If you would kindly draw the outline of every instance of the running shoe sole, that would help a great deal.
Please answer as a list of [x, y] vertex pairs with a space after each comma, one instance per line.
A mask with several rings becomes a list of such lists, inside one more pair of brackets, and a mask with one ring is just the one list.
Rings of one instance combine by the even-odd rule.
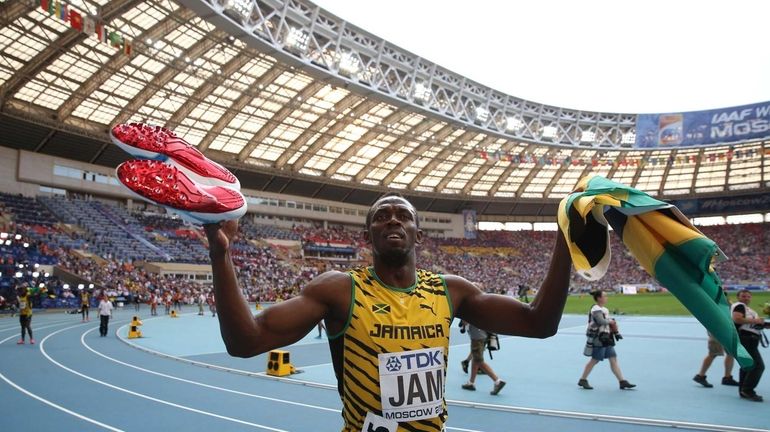
[[151, 160], [130, 160], [119, 165], [116, 170], [117, 179], [135, 196], [151, 203], [159, 205], [178, 215], [189, 222], [197, 224], [215, 223], [220, 221], [240, 218], [246, 213], [247, 205], [244, 197], [239, 191], [226, 187], [202, 185], [196, 182], [174, 166], [162, 162]]
[[219, 164], [209, 159], [196, 148], [170, 130], [159, 126], [153, 126], [140, 123], [116, 124], [110, 131], [110, 137], [113, 143], [136, 158], [163, 161], [175, 166], [196, 182], [203, 185], [228, 187], [240, 190], [239, 180], [227, 169]]

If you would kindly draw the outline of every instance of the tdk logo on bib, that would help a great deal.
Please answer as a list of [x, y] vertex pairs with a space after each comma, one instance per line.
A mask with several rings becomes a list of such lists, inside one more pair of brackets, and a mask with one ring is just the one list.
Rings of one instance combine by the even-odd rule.
[[382, 408], [383, 418], [403, 422], [431, 418], [440, 415], [443, 409], [444, 377], [444, 352], [443, 347], [438, 347], [395, 353], [378, 354]]
[[400, 360], [396, 357], [391, 357], [387, 360], [386, 367], [389, 372], [396, 372], [400, 370], [401, 368], [401, 364]]

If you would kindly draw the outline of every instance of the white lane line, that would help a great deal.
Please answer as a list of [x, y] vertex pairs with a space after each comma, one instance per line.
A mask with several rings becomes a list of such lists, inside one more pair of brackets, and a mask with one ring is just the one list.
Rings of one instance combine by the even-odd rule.
[[[9, 379], [5, 375], [0, 372], [0, 379], [1, 379], [16, 389], [24, 394], [65, 413], [85, 421], [109, 430], [117, 432], [123, 432], [123, 430], [114, 427], [103, 423], [63, 407], [37, 395], [25, 389]], [[1, 344], [16, 337], [12, 336], [0, 341]]]
[[568, 418], [630, 424], [668, 427], [680, 429], [693, 429], [726, 432], [764, 432], [768, 429], [761, 429], [722, 425], [671, 420], [661, 420], [648, 418], [624, 416], [598, 414], [582, 412], [510, 406], [465, 401], [447, 400], [447, 405], [460, 406], [470, 408], [491, 410], [524, 414], [530, 414]]
[[158, 351], [130, 342], [121, 335], [121, 331], [128, 326], [124, 325], [119, 328], [116, 332], [117, 337], [123, 342], [132, 347], [137, 349], [157, 356], [171, 359], [185, 363], [236, 374], [262, 378], [277, 381], [313, 387], [328, 389], [336, 391], [337, 387], [336, 385], [300, 380], [292, 378], [279, 377], [266, 374], [265, 372], [255, 372], [218, 365], [176, 356]]
[[83, 378], [112, 389], [116, 390], [138, 397], [176, 408], [220, 419], [236, 423], [261, 429], [279, 432], [288, 432], [288, 431], [245, 421], [205, 411], [171, 402], [126, 389], [91, 377], [74, 370], [58, 362], [48, 355], [44, 347], [48, 339], [57, 334], [63, 331], [69, 330], [78, 326], [72, 326], [54, 332], [45, 337], [40, 343], [39, 348], [41, 352], [50, 362], [67, 371]]
[[341, 411], [337, 408], [330, 408], [302, 403], [281, 399], [263, 396], [216, 386], [208, 384], [162, 373], [144, 368], [128, 363], [119, 360], [108, 356], [95, 350], [85, 342], [85, 335], [96, 329], [91, 329], [81, 334], [81, 344], [87, 349], [97, 355], [121, 365], [154, 375], [186, 383], [216, 390], [235, 394], [259, 399], [309, 408], [337, 413]]
[[[16, 324], [12, 325], [6, 327], [0, 328], [0, 332], [13, 331], [20, 331], [20, 325], [18, 321], [19, 320], [16, 320]], [[51, 326], [52, 325], [59, 325], [63, 324], [72, 323], [72, 320], [58, 320], [60, 321], [50, 322], [46, 323], [46, 327], [39, 327], [42, 328], [47, 328]], [[35, 328], [33, 328], [34, 332]]]

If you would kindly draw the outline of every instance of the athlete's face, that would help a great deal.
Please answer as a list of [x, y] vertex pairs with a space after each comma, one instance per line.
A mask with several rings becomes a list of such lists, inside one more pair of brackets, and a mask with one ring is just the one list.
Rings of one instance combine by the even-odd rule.
[[418, 229], [416, 211], [412, 205], [404, 199], [399, 197], [387, 197], [377, 202], [373, 207], [370, 224], [365, 234], [366, 241], [371, 244], [374, 254], [389, 265], [403, 265], [414, 250], [415, 244], [421, 243], [422, 231]]

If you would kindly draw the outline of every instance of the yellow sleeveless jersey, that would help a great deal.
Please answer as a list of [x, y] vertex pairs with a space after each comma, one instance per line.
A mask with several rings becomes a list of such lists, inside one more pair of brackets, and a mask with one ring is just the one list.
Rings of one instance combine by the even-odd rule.
[[32, 309], [31, 300], [27, 294], [23, 296], [18, 296], [19, 306], [19, 315], [24, 316], [32, 316]]
[[396, 288], [385, 285], [375, 274], [373, 267], [351, 269], [353, 296], [350, 316], [344, 331], [342, 389], [344, 432], [375, 431], [399, 432], [406, 431], [441, 431], [448, 415], [444, 396], [450, 329], [453, 313], [445, 281], [442, 276], [423, 270], [417, 270], [416, 283], [409, 288]]

